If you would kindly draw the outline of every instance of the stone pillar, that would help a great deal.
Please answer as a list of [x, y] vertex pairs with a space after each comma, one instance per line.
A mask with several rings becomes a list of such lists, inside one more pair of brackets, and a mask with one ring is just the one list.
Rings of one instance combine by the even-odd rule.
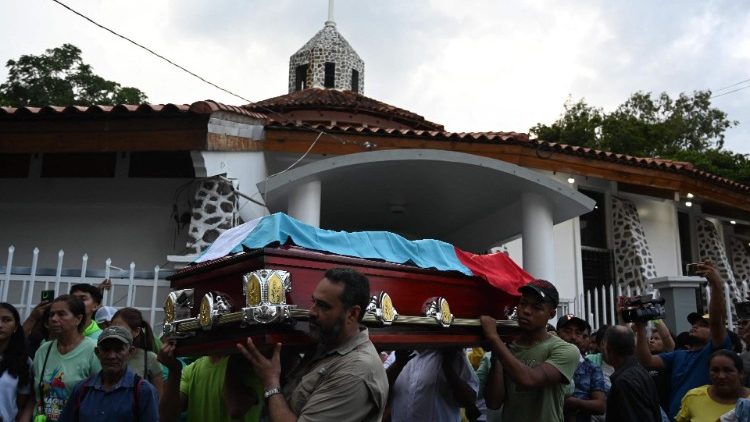
[[732, 241], [732, 268], [734, 269], [735, 279], [738, 288], [741, 287], [743, 282], [750, 284], [750, 248], [747, 247], [745, 242], [739, 238], [733, 236]]
[[[713, 222], [703, 218], [699, 218], [696, 226], [699, 250], [699, 261], [704, 261], [709, 260], [713, 262], [722, 280], [724, 280], [729, 293], [729, 297], [727, 301], [727, 306], [729, 311], [732, 315], [736, 313], [734, 307], [734, 302], [742, 300], [742, 296], [735, 278], [733, 270], [726, 252], [724, 242]], [[709, 298], [705, 297], [706, 310]]]
[[671, 332], [677, 334], [690, 329], [690, 325], [687, 320], [687, 315], [696, 311], [696, 296], [701, 284], [706, 281], [704, 277], [686, 276], [672, 276], [668, 277], [659, 277], [647, 281], [648, 285], [659, 290], [659, 296], [665, 299], [665, 308], [666, 314], [664, 320]]
[[320, 227], [321, 191], [321, 181], [314, 180], [309, 182], [298, 185], [291, 190], [288, 197], [288, 205], [287, 214], [292, 217], [302, 222], [315, 227]]
[[612, 197], [612, 217], [615, 275], [617, 283], [624, 291], [628, 288], [645, 291], [647, 280], [656, 278], [657, 274], [655, 264], [650, 250], [645, 232], [640, 221], [637, 208], [633, 202], [624, 198]]
[[188, 234], [189, 240], [186, 245], [188, 249], [187, 255], [195, 255], [199, 254], [218, 238], [220, 234], [236, 225], [237, 196], [232, 182], [217, 176], [204, 179], [196, 192]]
[[532, 193], [524, 193], [521, 198], [522, 216], [522, 242], [523, 264], [525, 270], [536, 278], [545, 279], [555, 284], [554, 251], [553, 221], [552, 208], [548, 201], [540, 195]]

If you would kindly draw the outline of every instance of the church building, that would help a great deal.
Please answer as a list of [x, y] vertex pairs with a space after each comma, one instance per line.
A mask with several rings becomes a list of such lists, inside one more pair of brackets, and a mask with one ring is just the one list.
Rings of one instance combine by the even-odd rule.
[[39, 268], [53, 268], [60, 248], [73, 256], [86, 253], [92, 265], [102, 266], [107, 257], [120, 267], [135, 261], [142, 268], [186, 266], [226, 229], [269, 213], [284, 212], [307, 224], [331, 230], [387, 230], [411, 239], [434, 238], [475, 253], [505, 252], [534, 277], [551, 280], [561, 292], [561, 312], [574, 312], [589, 319], [595, 327], [614, 320], [613, 297], [622, 292], [646, 292], [652, 279], [684, 277], [685, 264], [706, 259], [714, 260], [728, 283], [730, 298], [740, 297], [750, 278], [750, 187], [698, 170], [688, 163], [645, 157], [635, 157], [544, 141], [516, 132], [452, 132], [418, 114], [366, 96], [365, 62], [342, 35], [330, 14], [322, 29], [289, 58], [288, 93], [251, 104], [228, 105], [206, 100], [190, 104], [91, 106], [50, 105], [45, 107], [0, 108], [0, 247], [13, 245], [18, 254], [14, 266], [32, 266], [21, 252], [40, 247]]

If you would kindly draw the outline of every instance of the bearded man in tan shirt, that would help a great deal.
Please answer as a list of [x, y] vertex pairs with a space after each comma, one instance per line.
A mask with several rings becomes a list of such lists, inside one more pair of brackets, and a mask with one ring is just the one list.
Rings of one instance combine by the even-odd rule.
[[317, 348], [309, 353], [291, 373], [282, 389], [280, 357], [281, 343], [277, 344], [271, 358], [265, 357], [248, 338], [245, 345], [237, 345], [263, 382], [270, 420], [274, 422], [299, 421], [381, 421], [388, 396], [388, 383], [382, 362], [375, 348], [369, 339], [368, 330], [360, 324], [370, 299], [369, 282], [365, 276], [349, 268], [329, 269], [314, 291], [310, 311], [310, 333], [318, 342]]

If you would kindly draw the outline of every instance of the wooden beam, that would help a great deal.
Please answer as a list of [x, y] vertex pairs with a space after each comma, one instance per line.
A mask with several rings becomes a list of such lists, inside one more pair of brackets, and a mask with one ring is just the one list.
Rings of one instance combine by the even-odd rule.
[[21, 119], [2, 122], [0, 126], [0, 153], [88, 152], [127, 151], [172, 151], [206, 149], [207, 117], [192, 115], [132, 117], [120, 116], [91, 116], [76, 116], [66, 119], [57, 118], [46, 120]]
[[205, 131], [165, 131], [161, 132], [141, 131], [131, 131], [129, 132], [70, 133], [30, 134], [26, 135], [20, 134], [6, 137], [2, 134], [3, 140], [0, 144], [0, 153], [72, 152], [171, 151], [202, 150], [206, 145], [206, 136]]
[[640, 195], [644, 195], [654, 197], [665, 199], [674, 200], [675, 195], [676, 191], [672, 189], [665, 189], [642, 185], [638, 185], [622, 182], [618, 184], [618, 191], [632, 193]]
[[213, 133], [207, 133], [207, 149], [210, 151], [263, 151], [263, 142], [247, 138], [237, 136]]

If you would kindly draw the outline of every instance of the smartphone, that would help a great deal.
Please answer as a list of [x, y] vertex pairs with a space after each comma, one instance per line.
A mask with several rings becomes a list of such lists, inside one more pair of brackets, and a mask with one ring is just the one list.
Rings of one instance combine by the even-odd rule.
[[54, 298], [55, 291], [53, 290], [43, 290], [41, 293], [41, 301], [46, 301], [51, 302]]
[[686, 275], [689, 276], [698, 276], [698, 269], [700, 264], [698, 263], [690, 263], [686, 265]]

